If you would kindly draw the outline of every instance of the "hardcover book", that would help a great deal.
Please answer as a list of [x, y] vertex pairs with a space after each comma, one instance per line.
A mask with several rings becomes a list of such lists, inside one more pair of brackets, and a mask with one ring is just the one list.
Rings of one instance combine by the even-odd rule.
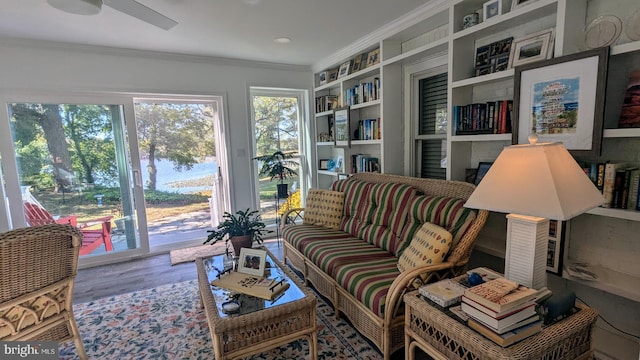
[[450, 279], [447, 279], [423, 286], [419, 288], [419, 293], [440, 306], [445, 307], [458, 303], [466, 288], [455, 281]]
[[542, 330], [542, 321], [537, 321], [507, 332], [503, 334], [498, 334], [474, 319], [470, 318], [468, 322], [468, 326], [497, 344], [503, 347], [506, 347], [533, 335], [534, 335]]
[[499, 278], [484, 283], [466, 290], [464, 296], [496, 312], [500, 312], [512, 309], [524, 303], [535, 299], [537, 295], [537, 290], [523, 286], [519, 286], [516, 282], [503, 278]]
[[[509, 330], [513, 329], [513, 325], [524, 321], [533, 317], [539, 319], [535, 309], [535, 305], [531, 305], [523, 309], [511, 313], [499, 319], [492, 317], [477, 309], [465, 302], [462, 302], [461, 306], [462, 310], [472, 318], [479, 321], [497, 333], [501, 334]], [[527, 321], [532, 322], [533, 320]]]

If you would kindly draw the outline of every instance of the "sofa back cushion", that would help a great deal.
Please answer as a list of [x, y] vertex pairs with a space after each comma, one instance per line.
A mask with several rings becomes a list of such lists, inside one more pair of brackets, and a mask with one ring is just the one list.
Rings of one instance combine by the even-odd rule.
[[[439, 264], [443, 262], [450, 248], [452, 241], [452, 234], [445, 229], [433, 223], [425, 222], [418, 230], [400, 256], [397, 264], [400, 272], [407, 271], [422, 266]], [[419, 283], [413, 285], [419, 287], [423, 283]], [[427, 278], [422, 278], [423, 282]]]
[[348, 179], [335, 182], [332, 190], [343, 191], [345, 204], [341, 229], [346, 232], [386, 251], [397, 256], [402, 242], [400, 236], [406, 221], [409, 208], [413, 198], [417, 195], [417, 189], [406, 184], [384, 183], [373, 183], [352, 179]]
[[407, 223], [402, 232], [401, 238], [404, 242], [398, 251], [401, 254], [423, 224], [428, 222], [440, 226], [452, 234], [452, 240], [450, 248], [453, 249], [469, 228], [476, 217], [477, 211], [472, 209], [464, 208], [465, 200], [461, 199], [439, 196], [421, 195], [413, 198], [409, 208]]
[[343, 211], [344, 195], [342, 192], [320, 189], [310, 189], [307, 196], [306, 201], [305, 212], [303, 222], [305, 224], [321, 226], [333, 229], [340, 229]]

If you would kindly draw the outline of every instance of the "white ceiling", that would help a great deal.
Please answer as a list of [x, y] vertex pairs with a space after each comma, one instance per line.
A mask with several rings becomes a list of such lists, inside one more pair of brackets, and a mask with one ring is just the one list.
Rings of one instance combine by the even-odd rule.
[[[104, 5], [99, 15], [85, 16], [65, 13], [48, 5], [45, 0], [0, 0], [0, 38], [31, 39], [167, 52], [299, 65], [310, 65], [366, 36], [376, 29], [400, 17], [425, 4], [429, 0], [139, 0], [137, 1], [178, 22], [178, 26], [166, 31]], [[278, 37], [289, 37], [293, 41], [289, 44], [277, 44], [273, 40]]]

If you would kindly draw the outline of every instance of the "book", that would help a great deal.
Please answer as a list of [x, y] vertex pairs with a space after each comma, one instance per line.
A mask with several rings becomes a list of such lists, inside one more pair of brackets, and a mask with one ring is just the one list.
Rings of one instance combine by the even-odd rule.
[[628, 193], [627, 208], [630, 209], [637, 209], [637, 203], [638, 193], [640, 186], [640, 169], [633, 169], [630, 174], [629, 195]]
[[460, 301], [469, 305], [491, 317], [496, 319], [500, 319], [510, 315], [516, 312], [532, 306], [536, 304], [535, 300], [528, 301], [519, 305], [499, 312], [495, 311], [472, 300], [468, 298], [463, 296]]
[[498, 334], [474, 319], [470, 318], [468, 322], [468, 326], [495, 343], [503, 347], [506, 347], [533, 335], [534, 335], [542, 330], [542, 321], [539, 320], [525, 325], [502, 334]]
[[535, 299], [538, 292], [534, 289], [523, 286], [519, 286], [516, 282], [503, 278], [498, 278], [473, 287], [466, 290], [463, 296], [472, 300], [496, 312], [500, 312], [508, 310]]
[[616, 170], [622, 166], [622, 164], [618, 163], [607, 162], [605, 165], [604, 177], [603, 190], [603, 196], [605, 199], [605, 203], [603, 203], [602, 207], [609, 208], [613, 207], [613, 202], [614, 190], [615, 182]]
[[535, 316], [537, 317], [535, 306], [535, 303], [528, 306], [522, 309], [514, 311], [500, 318], [495, 318], [475, 308], [466, 302], [462, 302], [461, 305], [462, 310], [472, 318], [478, 320], [499, 334], [503, 333], [509, 330], [513, 329], [513, 325]]
[[451, 279], [446, 279], [431, 284], [425, 285], [419, 288], [419, 293], [426, 298], [443, 307], [447, 307], [459, 302], [466, 288], [455, 281]]

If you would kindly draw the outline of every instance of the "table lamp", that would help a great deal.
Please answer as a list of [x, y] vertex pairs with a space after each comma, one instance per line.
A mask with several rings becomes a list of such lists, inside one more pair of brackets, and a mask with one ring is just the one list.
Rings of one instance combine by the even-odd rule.
[[549, 219], [559, 220], [568, 220], [606, 202], [602, 195], [567, 150], [561, 143], [537, 143], [537, 136], [530, 136], [530, 144], [516, 145], [505, 147], [476, 188], [464, 206], [468, 208], [483, 209], [498, 212], [507, 213], [507, 235], [505, 265], [505, 277], [520, 284], [536, 289], [540, 289], [546, 286], [546, 265], [548, 241]]

